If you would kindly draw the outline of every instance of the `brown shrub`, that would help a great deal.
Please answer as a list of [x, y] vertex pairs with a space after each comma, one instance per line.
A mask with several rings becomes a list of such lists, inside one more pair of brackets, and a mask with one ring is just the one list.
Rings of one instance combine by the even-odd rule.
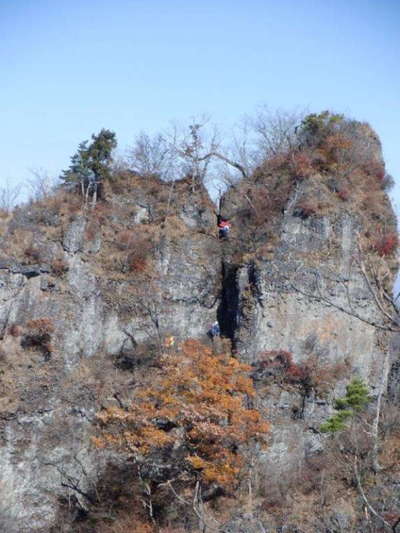
[[139, 176], [134, 175], [131, 171], [127, 170], [122, 170], [115, 175], [113, 179], [109, 181], [107, 185], [110, 187], [110, 191], [115, 194], [119, 195], [120, 194], [124, 194], [135, 186], [140, 178]]
[[51, 318], [40, 318], [38, 319], [32, 319], [26, 323], [26, 333], [22, 336], [21, 345], [24, 348], [30, 348], [40, 351], [46, 360], [49, 359], [53, 350], [53, 347], [51, 343], [51, 337], [54, 331], [54, 327]]
[[311, 355], [303, 362], [298, 364], [293, 362], [293, 355], [289, 352], [282, 350], [275, 350], [262, 353], [259, 360], [252, 364], [253, 369], [252, 376], [255, 381], [270, 380], [281, 384], [296, 385], [303, 387], [307, 393], [313, 389], [320, 394], [324, 394], [333, 388], [337, 381], [346, 376], [348, 372], [348, 365], [344, 362], [328, 364], [315, 355]]
[[58, 257], [53, 260], [51, 264], [51, 268], [52, 272], [55, 276], [60, 277], [66, 272], [67, 272], [69, 267], [65, 260], [61, 257]]
[[11, 230], [9, 234], [9, 238], [7, 240], [7, 254], [14, 257], [19, 261], [23, 261], [26, 259], [25, 252], [28, 248], [32, 247], [32, 243], [34, 240], [34, 235], [32, 231], [27, 227], [17, 227]]
[[95, 238], [99, 230], [99, 224], [97, 220], [90, 220], [85, 229], [85, 236], [86, 240], [91, 241]]
[[139, 250], [140, 249], [130, 254], [129, 255], [127, 260], [128, 272], [145, 272], [148, 267], [148, 259], [146, 256], [147, 254], [145, 250]]
[[33, 245], [29, 245], [24, 251], [24, 256], [36, 262], [40, 262], [41, 260], [41, 254], [39, 249]]
[[294, 210], [293, 214], [303, 219], [306, 219], [317, 214], [319, 207], [317, 204], [310, 201], [305, 201], [298, 203]]
[[141, 272], [146, 271], [149, 267], [150, 258], [153, 248], [153, 243], [149, 232], [143, 228], [139, 228], [135, 231], [126, 229], [119, 232], [115, 244], [122, 251], [127, 251], [128, 253], [125, 260], [122, 261], [121, 270], [124, 272]]
[[302, 370], [303, 374], [306, 378], [309, 388], [314, 390], [320, 394], [325, 394], [332, 390], [336, 383], [347, 375], [348, 375], [349, 369], [347, 363], [343, 361], [332, 363], [328, 363], [320, 358], [316, 355], [310, 355], [304, 362], [299, 365]]
[[22, 327], [16, 324], [13, 324], [9, 327], [8, 332], [11, 336], [16, 337], [20, 336], [22, 333]]
[[52, 334], [54, 331], [54, 327], [53, 323], [51, 319], [46, 317], [46, 318], [33, 319], [28, 321], [26, 325], [30, 333], [41, 335], [46, 334]]
[[375, 238], [373, 245], [373, 249], [382, 257], [393, 255], [397, 249], [398, 245], [398, 237], [396, 233], [390, 232]]
[[99, 228], [99, 225], [106, 224], [108, 221], [112, 210], [110, 205], [106, 202], [102, 201], [97, 203], [95, 207], [90, 214], [91, 217], [89, 221], [89, 229], [92, 224], [92, 229], [90, 230], [97, 232]]
[[287, 161], [287, 157], [288, 157], [286, 153], [279, 153], [267, 160], [265, 163], [266, 170], [272, 171], [281, 169], [282, 167], [286, 165]]
[[293, 361], [293, 357], [292, 353], [282, 350], [272, 350], [260, 354], [260, 359], [253, 363], [252, 364], [253, 369], [252, 376], [256, 381], [265, 379], [272, 378], [276, 381], [284, 382], [288, 376], [289, 380], [296, 378], [298, 367]]
[[130, 230], [125, 229], [119, 232], [116, 237], [116, 243], [117, 247], [121, 250], [127, 250], [135, 246], [135, 244], [137, 241], [137, 232]]
[[347, 188], [341, 188], [337, 193], [338, 197], [343, 201], [348, 201], [350, 197], [350, 193]]
[[290, 170], [292, 176], [297, 179], [310, 177], [314, 172], [312, 160], [308, 154], [303, 152], [295, 152], [288, 156], [288, 167]]
[[382, 182], [384, 178], [386, 173], [384, 164], [380, 161], [373, 158], [369, 158], [361, 167], [361, 170], [367, 175], [374, 176], [378, 183]]

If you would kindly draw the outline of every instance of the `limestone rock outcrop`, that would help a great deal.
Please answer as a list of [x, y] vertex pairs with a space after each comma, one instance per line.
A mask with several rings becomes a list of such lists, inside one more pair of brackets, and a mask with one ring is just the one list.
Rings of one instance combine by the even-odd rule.
[[[217, 239], [215, 209], [204, 188], [194, 192], [190, 180], [167, 184], [155, 179], [141, 180], [134, 176], [115, 184], [95, 210], [88, 212], [61, 197], [47, 204], [18, 209], [8, 220], [2, 222], [0, 274], [0, 437], [0, 529], [8, 533], [47, 533], [59, 531], [60, 508], [72, 498], [81, 510], [90, 509], [93, 490], [110, 463], [119, 457], [100, 453], [91, 443], [95, 413], [104, 406], [121, 405], [134, 389], [141, 372], [150, 372], [154, 355], [171, 336], [175, 343], [192, 336], [211, 343], [206, 334], [211, 324], [218, 318], [222, 335], [230, 340], [234, 355], [251, 365], [258, 393], [256, 401], [272, 425], [269, 448], [253, 452], [257, 473], [257, 489], [260, 493], [322, 451], [325, 439], [318, 427], [332, 412], [333, 399], [343, 394], [350, 375], [363, 377], [375, 399], [385, 394], [389, 377], [392, 397], [398, 397], [398, 363], [393, 351], [393, 335], [376, 325], [380, 319], [374, 295], [360, 267], [360, 261], [373, 261], [388, 288], [393, 281], [396, 260], [378, 255], [371, 245], [369, 220], [360, 202], [367, 197], [365, 191], [352, 203], [340, 199], [331, 184], [334, 176], [294, 182], [289, 188], [279, 176], [279, 202], [269, 204], [268, 175], [260, 170], [253, 181], [232, 187], [225, 196], [223, 210], [234, 226], [228, 241]], [[226, 525], [226, 532], [259, 531], [258, 522], [244, 512]], [[371, 212], [376, 224], [385, 218], [385, 228], [395, 229], [394, 216], [387, 198], [379, 192], [381, 211]], [[284, 371], [288, 368], [309, 369], [310, 375], [288, 379]], [[350, 524], [350, 511], [336, 520]]]

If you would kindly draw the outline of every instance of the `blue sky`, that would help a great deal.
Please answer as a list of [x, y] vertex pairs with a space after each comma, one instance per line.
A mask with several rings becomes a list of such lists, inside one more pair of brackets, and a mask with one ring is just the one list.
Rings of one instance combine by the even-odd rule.
[[0, 120], [0, 181], [23, 181], [30, 177], [29, 169], [41, 167], [56, 175], [69, 164], [69, 159], [79, 143], [103, 127], [116, 131], [121, 149], [129, 145], [140, 130], [156, 131], [165, 127], [171, 119], [184, 120], [197, 113], [206, 112], [216, 121], [227, 127], [260, 104], [267, 104], [272, 108], [322, 110], [328, 108], [371, 123], [381, 137], [388, 170], [398, 180], [394, 201], [400, 205], [400, 153], [398, 146], [400, 119], [400, 4], [399, 0], [250, 0], [244, 1], [110, 0], [0, 0]]

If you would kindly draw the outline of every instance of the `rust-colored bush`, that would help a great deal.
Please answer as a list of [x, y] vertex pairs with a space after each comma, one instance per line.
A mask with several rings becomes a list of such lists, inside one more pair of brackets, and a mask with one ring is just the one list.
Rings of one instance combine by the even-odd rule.
[[275, 350], [262, 353], [259, 360], [252, 364], [254, 370], [252, 374], [253, 379], [260, 380], [267, 378], [272, 378], [276, 381], [283, 382], [296, 382], [301, 380], [303, 376], [302, 370], [298, 365], [293, 362], [293, 356], [290, 352], [282, 350]]
[[328, 135], [319, 148], [325, 153], [327, 163], [329, 167], [336, 164], [346, 164], [350, 165], [350, 162], [348, 161], [351, 149], [353, 144], [351, 139], [347, 136], [342, 133], [337, 132], [331, 135]]
[[295, 179], [302, 178], [306, 178], [312, 175], [314, 171], [311, 158], [307, 153], [303, 152], [296, 151], [288, 156], [288, 166], [292, 175]]
[[350, 197], [350, 193], [348, 189], [346, 188], [339, 188], [341, 189], [337, 192], [337, 196], [343, 201], [348, 201]]
[[20, 336], [22, 333], [22, 327], [16, 324], [13, 324], [9, 327], [8, 332], [11, 336], [16, 337]]
[[140, 249], [130, 254], [129, 255], [127, 260], [128, 272], [145, 272], [148, 268], [148, 262], [147, 255], [145, 250], [139, 250]]
[[375, 158], [368, 158], [361, 166], [361, 170], [367, 175], [373, 176], [378, 182], [382, 182], [384, 178], [386, 173], [384, 164], [380, 161]]
[[[97, 202], [95, 207], [90, 213], [90, 217], [88, 226], [87, 231], [95, 233], [99, 230], [99, 226], [105, 224], [109, 223], [109, 218], [112, 211], [112, 208], [109, 203], [102, 201]], [[92, 239], [94, 235], [91, 237]]]
[[398, 246], [398, 237], [396, 233], [392, 232], [380, 236], [376, 238], [373, 244], [373, 248], [381, 257], [393, 255], [396, 250]]
[[305, 383], [309, 381], [309, 368], [305, 365], [299, 365], [293, 363], [286, 369], [285, 374], [285, 381], [289, 383]]
[[348, 371], [347, 365], [343, 362], [329, 364], [314, 355], [310, 355], [306, 360], [298, 364], [293, 362], [293, 355], [289, 352], [282, 350], [275, 350], [262, 353], [259, 360], [252, 364], [253, 369], [252, 376], [255, 381], [259, 381], [268, 380], [282, 384], [294, 385], [298, 385], [304, 388], [307, 393], [313, 389], [322, 395], [332, 388], [338, 380], [343, 378]]
[[122, 270], [129, 272], [144, 272], [149, 268], [150, 258], [153, 247], [151, 236], [145, 231], [136, 230], [136, 231], [124, 229], [118, 233], [115, 244], [122, 251], [128, 252], [125, 260], [122, 265]]
[[90, 241], [92, 241], [96, 236], [99, 230], [99, 225], [97, 221], [98, 220], [90, 220], [86, 227], [85, 232], [85, 238]]
[[345, 361], [341, 361], [330, 363], [313, 354], [311, 354], [306, 360], [298, 365], [301, 370], [301, 382], [307, 385], [310, 390], [313, 389], [319, 394], [324, 394], [333, 388], [338, 381], [344, 378], [348, 375], [349, 369]]
[[224, 489], [237, 487], [243, 460], [238, 448], [254, 440], [261, 440], [269, 428], [258, 411], [246, 407], [246, 398], [254, 395], [253, 385], [246, 372], [251, 368], [226, 354], [214, 354], [211, 349], [193, 340], [188, 340], [177, 352], [163, 355], [160, 360], [160, 371], [158, 375], [153, 375], [151, 383], [143, 383], [128, 409], [108, 408], [98, 414], [97, 418], [102, 431], [95, 441], [97, 445], [121, 448], [131, 454], [133, 459], [140, 463], [146, 457], [153, 457], [156, 452], [172, 461], [172, 450], [179, 451], [179, 478], [192, 485], [199, 479], [206, 485], [215, 484]]
[[397, 509], [386, 512], [382, 514], [383, 518], [393, 527], [393, 531], [395, 531], [394, 527], [400, 525], [400, 513]]

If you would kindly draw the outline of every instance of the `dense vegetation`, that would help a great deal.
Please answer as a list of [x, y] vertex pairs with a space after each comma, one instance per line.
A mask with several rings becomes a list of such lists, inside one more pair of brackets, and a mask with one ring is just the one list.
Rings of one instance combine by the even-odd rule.
[[102, 434], [94, 440], [98, 446], [116, 446], [128, 452], [136, 462], [142, 466], [142, 470], [151, 471], [151, 464], [161, 463], [164, 456], [169, 458], [161, 476], [160, 484], [172, 478], [177, 485], [194, 486], [196, 481], [200, 481], [203, 491], [212, 486], [216, 494], [231, 490], [238, 486], [243, 465], [242, 447], [256, 440], [263, 440], [269, 428], [258, 410], [246, 407], [246, 399], [253, 398], [255, 393], [252, 381], [248, 376], [250, 368], [228, 354], [214, 354], [210, 348], [192, 340], [186, 342], [180, 347], [165, 350], [158, 360], [159, 371], [154, 371], [150, 382], [143, 382], [136, 391], [131, 404], [125, 408], [115, 407], [106, 409], [97, 415]]

